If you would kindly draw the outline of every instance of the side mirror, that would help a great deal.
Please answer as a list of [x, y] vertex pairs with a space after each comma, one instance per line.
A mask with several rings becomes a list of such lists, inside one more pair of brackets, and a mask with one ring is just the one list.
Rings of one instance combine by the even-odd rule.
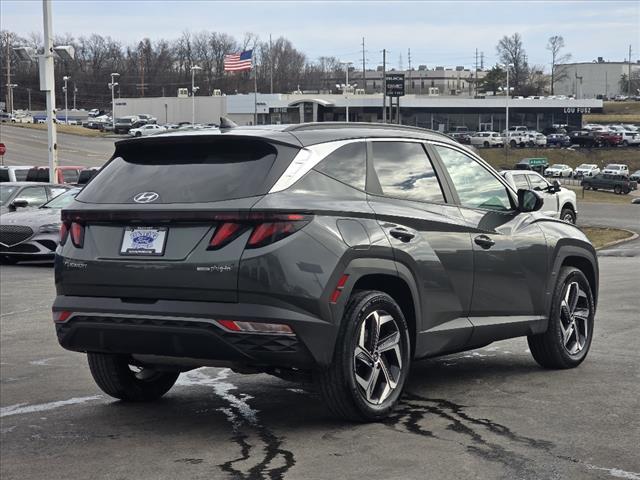
[[518, 199], [518, 210], [521, 212], [532, 212], [540, 210], [543, 204], [543, 199], [539, 194], [532, 190], [523, 189], [519, 189], [517, 193]]
[[551, 185], [553, 194], [554, 193], [559, 192], [561, 188], [561, 185], [559, 181], [558, 180], [554, 180]]
[[29, 206], [29, 202], [25, 199], [16, 199], [11, 202], [10, 206], [15, 210], [18, 208], [24, 208]]

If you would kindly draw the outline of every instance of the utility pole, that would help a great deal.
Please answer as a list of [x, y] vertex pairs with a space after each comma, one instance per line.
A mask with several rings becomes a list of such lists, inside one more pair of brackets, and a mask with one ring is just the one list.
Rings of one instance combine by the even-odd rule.
[[272, 45], [272, 37], [270, 33], [269, 40], [269, 59], [270, 79], [270, 93], [273, 94], [273, 66]]
[[631, 96], [631, 60], [632, 48], [630, 44], [629, 47], [628, 66], [628, 95]]
[[73, 110], [76, 110], [76, 95], [78, 90], [74, 81], [73, 88]]
[[192, 97], [192, 126], [195, 125], [195, 94], [199, 87], [195, 86], [195, 71], [197, 70], [201, 70], [200, 66], [195, 65], [191, 67], [192, 85], [191, 93]]
[[365, 47], [365, 39], [366, 38], [362, 37], [362, 84], [364, 89], [366, 94], [366, 68]]
[[411, 77], [412, 73], [411, 56], [411, 52], [409, 47], [408, 49], [408, 87], [411, 88]]
[[68, 125], [68, 80], [70, 80], [70, 76], [64, 76], [63, 78], [64, 84], [63, 91], [65, 95], [65, 125]]
[[387, 120], [386, 109], [386, 49], [383, 49], [383, 54], [382, 85], [382, 120], [385, 124]]
[[46, 89], [46, 111], [48, 138], [48, 158], [50, 183], [56, 183], [56, 171], [58, 166], [56, 117], [54, 64], [53, 57], [54, 52], [53, 47], [52, 14], [52, 0], [43, 0], [43, 16], [44, 38], [44, 53], [40, 59], [43, 64], [44, 75], [41, 75], [46, 82], [40, 87]]
[[480, 69], [483, 70], [484, 70], [484, 52], [481, 52], [480, 55]]
[[27, 88], [28, 96], [28, 111], [31, 112], [31, 88]]
[[475, 52], [475, 63], [474, 84], [474, 97], [477, 97], [478, 93], [478, 88], [477, 90], [478, 82], [478, 50], [476, 47]]
[[7, 76], [6, 85], [7, 89], [6, 96], [6, 109], [8, 113], [13, 113], [13, 107], [11, 95], [11, 89], [10, 85], [11, 83], [10, 76], [11, 78], [10, 61], [10, 49], [9, 45], [10, 41], [10, 36], [8, 31], [6, 34], [6, 68]]

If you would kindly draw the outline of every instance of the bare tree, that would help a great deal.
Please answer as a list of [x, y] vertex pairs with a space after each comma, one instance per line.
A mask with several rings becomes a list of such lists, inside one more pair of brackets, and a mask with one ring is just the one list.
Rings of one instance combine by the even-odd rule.
[[523, 45], [520, 33], [515, 33], [511, 36], [504, 36], [499, 42], [496, 48], [499, 57], [502, 63], [506, 65], [513, 65], [510, 69], [510, 87], [513, 87], [514, 93], [519, 95], [526, 82], [529, 70], [526, 59], [526, 52]]
[[550, 79], [551, 94], [554, 95], [554, 86], [556, 82], [561, 81], [569, 77], [566, 70], [562, 65], [571, 59], [571, 53], [561, 54], [561, 51], [565, 46], [563, 37], [559, 35], [554, 35], [548, 39], [546, 49], [550, 51], [552, 56], [551, 69], [551, 81]]

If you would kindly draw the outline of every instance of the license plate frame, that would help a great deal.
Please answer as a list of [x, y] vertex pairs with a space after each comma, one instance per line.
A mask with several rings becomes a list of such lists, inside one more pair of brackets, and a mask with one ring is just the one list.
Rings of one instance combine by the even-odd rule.
[[163, 256], [165, 251], [166, 243], [168, 235], [168, 227], [140, 226], [128, 226], [123, 229], [123, 234], [120, 246], [120, 255], [127, 256]]

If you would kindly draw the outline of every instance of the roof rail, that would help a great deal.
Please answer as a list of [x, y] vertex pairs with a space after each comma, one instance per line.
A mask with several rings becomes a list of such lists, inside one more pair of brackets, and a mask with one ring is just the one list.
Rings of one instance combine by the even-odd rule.
[[310, 123], [293, 124], [287, 127], [282, 131], [292, 132], [327, 129], [334, 129], [338, 128], [343, 129], [355, 129], [360, 128], [388, 130], [388, 129], [419, 132], [424, 133], [428, 133], [441, 135], [450, 138], [449, 136], [441, 132], [425, 128], [406, 125], [382, 123], [356, 122], [308, 122]]

